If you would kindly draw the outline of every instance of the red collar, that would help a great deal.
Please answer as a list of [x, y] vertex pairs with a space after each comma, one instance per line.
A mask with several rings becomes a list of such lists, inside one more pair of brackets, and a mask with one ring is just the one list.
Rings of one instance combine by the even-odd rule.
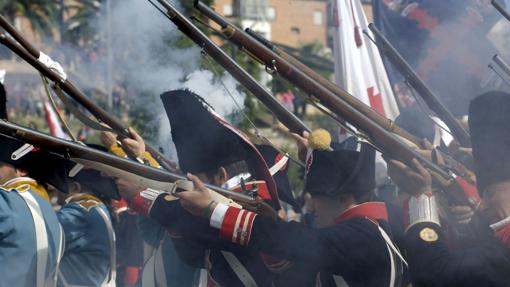
[[369, 202], [360, 204], [350, 208], [345, 211], [338, 216], [335, 221], [335, 225], [343, 221], [355, 218], [367, 218], [375, 221], [382, 220], [388, 221], [388, 214], [387, 209], [385, 203], [381, 202]]

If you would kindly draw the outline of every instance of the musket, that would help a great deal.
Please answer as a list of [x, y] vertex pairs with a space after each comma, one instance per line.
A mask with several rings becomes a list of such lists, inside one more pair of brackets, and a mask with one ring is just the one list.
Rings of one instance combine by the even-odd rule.
[[[158, 190], [173, 192], [177, 186], [186, 186], [193, 189], [192, 183], [188, 179], [181, 175], [162, 169], [155, 168], [138, 163], [140, 162], [119, 157], [109, 153], [94, 149], [78, 143], [58, 138], [20, 126], [4, 120], [0, 120], [0, 133], [20, 140], [33, 146], [74, 162], [82, 165], [85, 167], [95, 169], [115, 178], [121, 178], [143, 187]], [[269, 205], [260, 199], [212, 185], [206, 184], [207, 188], [225, 198], [243, 206], [245, 208], [268, 216], [275, 217], [276, 213]]]
[[[244, 31], [265, 46], [272, 50], [295, 67], [299, 69], [335, 94], [340, 97], [345, 97], [345, 91], [310, 68], [270, 41], [264, 38], [254, 31], [248, 28]], [[422, 140], [396, 125], [395, 123], [376, 112], [356, 98], [355, 98], [351, 100], [351, 102], [355, 108], [359, 106], [359, 110], [368, 116], [377, 123], [384, 127], [387, 131], [392, 132], [405, 139], [417, 146], [420, 146]], [[475, 176], [473, 172], [467, 168], [461, 163], [456, 160], [450, 155], [436, 149], [435, 151], [437, 155], [445, 161], [445, 166], [454, 171], [458, 175], [463, 177], [471, 182], [475, 182]], [[224, 20], [220, 21], [225, 24]], [[201, 6], [204, 4], [196, 4]]]
[[500, 68], [502, 70], [506, 73], [506, 75], [510, 77], [510, 66], [502, 57], [497, 54], [495, 54], [492, 59]]
[[491, 0], [491, 3], [496, 10], [505, 18], [509, 21], [510, 21], [510, 13], [508, 13], [502, 5], [496, 0]]
[[[343, 99], [352, 106], [359, 110], [387, 130], [400, 136], [411, 142], [417, 146], [421, 145], [422, 140], [396, 125], [393, 121], [383, 116], [375, 111], [370, 107], [355, 97], [352, 97], [344, 90], [307, 66], [270, 41], [264, 38], [254, 31], [248, 28], [244, 31], [252, 37], [280, 56], [289, 63], [326, 88], [339, 97]], [[218, 16], [209, 12], [212, 9], [200, 2], [195, 2], [196, 7], [206, 15]], [[220, 17], [216, 20], [223, 30], [228, 28], [229, 24]]]
[[[169, 3], [164, 0], [157, 0], [167, 11], [165, 14], [179, 29], [200, 47], [212, 58], [234, 77], [240, 83], [258, 99], [269, 109], [270, 109], [282, 124], [287, 127], [290, 131], [301, 135], [305, 131], [311, 131], [298, 117], [288, 110], [264, 87], [249, 74], [201, 31], [196, 26]], [[152, 4], [159, 10], [160, 8], [151, 1], [148, 1]]]
[[368, 26], [376, 38], [376, 44], [381, 52], [383, 54], [384, 54], [393, 65], [421, 97], [427, 105], [449, 128], [461, 146], [470, 147], [470, 136], [468, 132], [433, 92], [408, 63], [390, 42], [374, 24], [370, 23]]
[[[438, 183], [444, 186], [450, 186], [454, 181], [452, 174], [441, 167], [435, 164], [426, 158], [417, 151], [411, 148], [394, 134], [388, 131], [359, 110], [350, 105], [345, 99], [338, 96], [303, 72], [292, 65], [287, 61], [270, 49], [263, 45], [240, 29], [224, 20], [227, 25], [224, 32], [229, 40], [254, 55], [269, 67], [294, 84], [302, 90], [319, 100], [321, 104], [363, 132], [378, 148], [382, 152], [388, 156], [399, 160], [409, 165], [413, 159], [417, 159], [431, 172]], [[214, 21], [221, 17], [216, 12], [211, 9], [206, 9], [208, 12], [207, 17]], [[197, 1], [196, 3], [198, 7], [209, 8], [204, 5]], [[347, 98], [355, 98], [346, 92]], [[221, 26], [222, 23], [217, 23]]]
[[[126, 127], [118, 120], [93, 102], [68, 79], [62, 79], [60, 75], [49, 68], [44, 64], [38, 60], [40, 52], [33, 46], [11, 25], [6, 21], [4, 17], [0, 15], [0, 26], [4, 28], [18, 43], [3, 33], [0, 34], [0, 42], [36, 69], [44, 76], [52, 81], [77, 102], [87, 109], [90, 113], [100, 121], [106, 124], [112, 129], [117, 132], [120, 137], [131, 137]], [[165, 169], [173, 171], [177, 170], [175, 163], [166, 158], [164, 155], [154, 148], [146, 144], [146, 149]]]

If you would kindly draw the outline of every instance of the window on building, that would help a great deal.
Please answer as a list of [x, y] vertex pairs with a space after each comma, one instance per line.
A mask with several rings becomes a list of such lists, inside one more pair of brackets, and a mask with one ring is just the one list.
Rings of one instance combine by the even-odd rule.
[[320, 11], [314, 11], [313, 16], [313, 23], [316, 25], [322, 25], [323, 21], [323, 13]]
[[300, 34], [300, 28], [298, 27], [291, 27], [291, 32], [295, 34]]
[[227, 5], [223, 5], [223, 15], [227, 17], [233, 16], [233, 9], [232, 5], [231, 5], [225, 4]]
[[276, 19], [276, 11], [275, 7], [267, 7], [266, 16], [267, 16], [267, 20], [272, 21]]

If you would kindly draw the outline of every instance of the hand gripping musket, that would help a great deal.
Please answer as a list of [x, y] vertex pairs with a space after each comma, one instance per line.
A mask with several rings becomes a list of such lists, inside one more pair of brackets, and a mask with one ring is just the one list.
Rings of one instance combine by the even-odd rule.
[[186, 35], [198, 45], [204, 52], [210, 56], [236, 79], [240, 83], [245, 87], [269, 109], [271, 110], [281, 123], [294, 133], [301, 134], [305, 131], [311, 131], [298, 117], [288, 110], [265, 88], [241, 67], [189, 20], [170, 4], [164, 0], [156, 0], [167, 10], [165, 15]]
[[400, 54], [396, 49], [375, 25], [371, 22], [368, 26], [376, 38], [376, 44], [381, 52], [381, 53], [385, 55], [393, 65], [421, 97], [427, 105], [450, 129], [455, 139], [457, 139], [461, 146], [470, 147], [470, 136], [467, 131], [432, 91], [420, 78], [418, 75], [404, 58]]
[[[4, 33], [0, 33], [0, 42], [40, 72], [44, 76], [52, 81], [77, 102], [83, 106], [95, 117], [100, 121], [106, 124], [116, 132], [120, 137], [130, 137], [128, 130], [124, 127], [122, 123], [112, 116], [107, 112], [94, 103], [69, 81], [51, 69], [39, 60], [40, 52], [34, 47], [11, 25], [6, 21], [4, 17], [0, 15], [0, 26], [4, 28], [18, 43], [13, 40]], [[161, 153], [154, 148], [147, 145], [145, 149], [166, 169], [172, 171], [176, 171], [177, 169], [175, 164], [169, 160]]]
[[[360, 130], [384, 153], [388, 156], [410, 164], [413, 158], [418, 159], [434, 176], [437, 183], [449, 187], [454, 182], [452, 174], [444, 170], [401, 141], [397, 136], [389, 132], [370, 117], [366, 114], [352, 106], [347, 99], [353, 99], [354, 97], [343, 90], [344, 97], [340, 98], [334, 93], [291, 64], [273, 51], [260, 43], [241, 30], [232, 25], [224, 20], [219, 25], [228, 25], [224, 28], [224, 32], [229, 40], [248, 51], [272, 69], [307, 93], [318, 99], [324, 106], [350, 123]], [[201, 12], [208, 11], [206, 15], [215, 21], [222, 18], [217, 13], [210, 9], [206, 10], [202, 8], [209, 8], [196, 1], [197, 6], [200, 7]]]
[[[308, 67], [270, 41], [264, 38], [251, 29], [247, 28], [245, 32], [265, 46], [279, 55], [287, 61], [338, 96], [344, 98], [356, 108], [365, 114], [371, 119], [383, 127], [388, 131], [393, 133], [403, 138], [418, 147], [422, 145], [422, 140], [396, 125], [395, 123], [376, 112], [356, 98], [351, 98], [346, 92], [336, 85]], [[461, 163], [456, 160], [451, 156], [437, 149], [433, 151], [444, 160], [446, 166], [458, 175], [464, 177], [474, 184], [475, 180], [474, 173], [468, 169]], [[211, 17], [219, 18], [215, 20], [222, 25], [230, 25], [217, 14], [211, 14]], [[205, 5], [197, 1], [197, 7], [202, 7], [199, 9], [210, 9], [209, 7], [201, 8]], [[251, 56], [255, 57], [254, 55], [250, 54]]]
[[[121, 178], [145, 188], [150, 188], [156, 190], [166, 191], [172, 193], [182, 190], [189, 190], [193, 188], [193, 183], [183, 176], [171, 172], [163, 169], [155, 168], [141, 164], [136, 161], [118, 157], [114, 155], [91, 148], [81, 144], [53, 137], [9, 122], [4, 120], [0, 120], [0, 133], [9, 136], [13, 137], [39, 148], [75, 162], [89, 168], [95, 169], [113, 177]], [[207, 188], [212, 191], [213, 196], [217, 201], [232, 205], [240, 205], [245, 208], [267, 216], [276, 217], [275, 211], [268, 205], [260, 199], [256, 198], [215, 186], [206, 184]]]

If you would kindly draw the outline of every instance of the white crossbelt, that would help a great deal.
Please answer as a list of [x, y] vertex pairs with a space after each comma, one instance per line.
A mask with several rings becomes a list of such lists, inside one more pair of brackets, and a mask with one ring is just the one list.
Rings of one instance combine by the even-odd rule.
[[257, 286], [256, 282], [249, 272], [246, 269], [235, 255], [230, 252], [225, 251], [221, 251], [222, 254], [229, 265], [234, 272], [245, 287], [255, 287]]
[[60, 240], [57, 252], [57, 263], [55, 273], [53, 277], [54, 284], [53, 282], [51, 285], [51, 286], [55, 286], [56, 285], [58, 280], [58, 276], [60, 276], [60, 264], [65, 248], [65, 235], [61, 224], [59, 222], [59, 229], [61, 236], [60, 235]]
[[103, 220], [106, 226], [110, 245], [110, 270], [108, 274], [103, 282], [101, 286], [106, 287], [112, 287], [116, 286], [116, 244], [115, 233], [110, 219], [103, 209], [99, 206], [96, 206], [95, 208]]
[[[403, 257], [398, 249], [394, 244], [386, 232], [377, 224], [379, 231], [385, 242], [390, 256], [391, 267], [390, 268], [390, 276], [389, 287], [395, 287], [396, 273], [396, 262], [393, 253], [397, 255], [404, 264], [405, 266], [409, 266]], [[338, 275], [333, 275], [333, 278], [337, 287], [348, 287], [348, 285], [342, 277]]]
[[27, 191], [23, 192], [18, 193], [23, 199], [27, 205], [31, 213], [34, 225], [36, 238], [36, 248], [37, 252], [36, 261], [36, 287], [46, 287], [46, 267], [48, 259], [48, 236], [45, 221], [41, 209], [33, 195], [30, 192]]
[[145, 287], [155, 287], [156, 285], [155, 270], [155, 254], [157, 250], [157, 249], [148, 244], [144, 242], [144, 262], [142, 273], [142, 286]]

